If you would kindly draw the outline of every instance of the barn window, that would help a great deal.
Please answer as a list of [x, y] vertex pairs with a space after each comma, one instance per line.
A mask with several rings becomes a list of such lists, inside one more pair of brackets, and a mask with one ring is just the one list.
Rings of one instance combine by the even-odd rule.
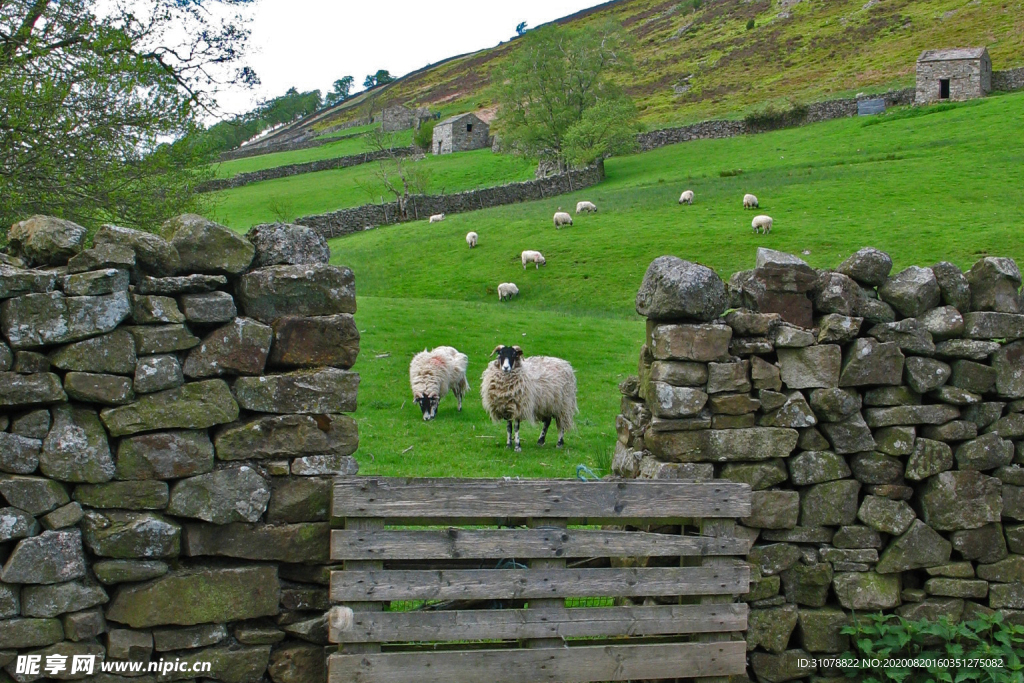
[[940, 85], [940, 99], [949, 99], [950, 95], [950, 79], [940, 79], [939, 83]]
[[472, 131], [473, 125], [470, 123], [469, 122], [466, 126], [467, 133], [471, 133]]

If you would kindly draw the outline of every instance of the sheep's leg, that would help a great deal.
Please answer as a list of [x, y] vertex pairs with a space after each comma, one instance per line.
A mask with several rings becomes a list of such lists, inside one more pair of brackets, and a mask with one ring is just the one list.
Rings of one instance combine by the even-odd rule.
[[507, 431], [506, 448], [512, 448], [512, 441], [513, 425], [511, 420], [507, 420]]
[[558, 427], [558, 440], [556, 444], [556, 448], [560, 448], [564, 447], [564, 429], [563, 424], [561, 419], [556, 418], [556, 422]]
[[521, 451], [520, 439], [519, 430], [520, 424], [520, 420], [516, 418], [515, 423], [515, 438], [514, 436], [515, 445], [514, 449], [517, 453]]
[[546, 439], [546, 435], [551, 422], [551, 418], [549, 417], [544, 420], [541, 434], [537, 442], [539, 446], [544, 445]]

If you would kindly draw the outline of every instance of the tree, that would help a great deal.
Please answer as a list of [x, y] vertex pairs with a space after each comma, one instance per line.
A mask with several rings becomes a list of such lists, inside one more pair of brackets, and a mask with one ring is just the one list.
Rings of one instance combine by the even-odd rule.
[[325, 106], [332, 106], [349, 98], [352, 89], [354, 85], [354, 78], [349, 75], [335, 81], [332, 86], [333, 90], [326, 95], [325, 102]]
[[0, 0], [0, 181], [0, 230], [33, 213], [49, 213], [92, 226], [109, 220], [149, 229], [169, 215], [201, 205], [194, 186], [211, 172], [196, 164], [207, 152], [195, 136], [200, 116], [214, 107], [217, 89], [227, 80], [252, 85], [258, 82], [253, 71], [239, 63], [248, 34], [240, 8], [252, 0], [135, 0], [129, 4], [102, 0]]
[[424, 152], [430, 152], [432, 145], [432, 135], [437, 121], [433, 119], [422, 121], [413, 138], [413, 143]]
[[380, 69], [375, 74], [367, 75], [363, 84], [365, 88], [369, 89], [377, 86], [386, 84], [396, 80], [393, 76], [391, 76], [388, 70]]
[[515, 30], [517, 35], [522, 36], [526, 32], [527, 22], [523, 21], [517, 25]]
[[585, 164], [612, 153], [622, 153], [632, 147], [638, 129], [636, 112], [631, 100], [612, 80], [613, 76], [627, 72], [632, 66], [625, 38], [619, 29], [610, 25], [573, 29], [551, 26], [530, 31], [506, 64], [499, 69], [495, 81], [495, 98], [499, 104], [496, 122], [503, 146], [518, 153], [557, 161], [563, 169], [570, 163]]
[[427, 170], [418, 165], [401, 151], [395, 151], [401, 147], [395, 134], [386, 132], [378, 127], [366, 136], [372, 150], [384, 153], [383, 157], [378, 160], [378, 168], [373, 172], [385, 191], [394, 196], [399, 206], [400, 213], [403, 218], [408, 216], [408, 200], [413, 193], [421, 194], [425, 193], [429, 178]]

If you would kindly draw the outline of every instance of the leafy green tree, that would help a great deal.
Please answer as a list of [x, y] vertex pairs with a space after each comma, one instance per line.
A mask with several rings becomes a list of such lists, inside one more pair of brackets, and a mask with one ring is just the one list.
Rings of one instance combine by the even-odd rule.
[[497, 71], [494, 86], [498, 109], [496, 125], [503, 146], [517, 153], [554, 160], [564, 168], [570, 163], [585, 164], [612, 153], [620, 153], [630, 148], [637, 129], [635, 109], [630, 98], [611, 78], [629, 71], [632, 66], [624, 34], [611, 23], [604, 26], [575, 29], [551, 26], [530, 31], [506, 64]]
[[375, 81], [377, 85], [383, 85], [394, 81], [396, 78], [391, 75], [388, 70], [381, 69], [376, 72], [375, 77]]
[[354, 78], [349, 75], [335, 81], [332, 86], [333, 90], [327, 94], [324, 103], [327, 106], [332, 106], [347, 99], [351, 96], [351, 91], [354, 85]]
[[[91, 226], [108, 220], [148, 229], [173, 213], [200, 208], [200, 197], [193, 188], [210, 173], [199, 163], [209, 151], [195, 136], [200, 116], [211, 110], [218, 87], [227, 80], [252, 85], [258, 82], [253, 71], [240, 63], [248, 32], [239, 11], [252, 0], [134, 0], [131, 4], [101, 0], [4, 0], [0, 2], [0, 158], [0, 233], [13, 222], [35, 213], [49, 213]], [[167, 139], [182, 139], [178, 144], [167, 144]]]
[[430, 151], [432, 146], [432, 135], [437, 121], [432, 118], [421, 123], [414, 136], [413, 141], [416, 146], [425, 152]]

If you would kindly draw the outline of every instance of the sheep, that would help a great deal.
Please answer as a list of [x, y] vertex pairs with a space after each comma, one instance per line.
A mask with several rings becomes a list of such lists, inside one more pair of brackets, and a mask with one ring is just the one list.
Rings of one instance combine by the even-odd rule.
[[540, 421], [544, 424], [537, 445], [543, 445], [552, 419], [556, 421], [558, 432], [557, 448], [564, 447], [564, 433], [573, 429], [574, 415], [578, 412], [576, 399], [577, 385], [573, 368], [567, 361], [554, 357], [540, 356], [525, 358], [520, 347], [498, 345], [491, 354], [498, 358], [488, 364], [481, 377], [481, 395], [484, 408], [494, 421], [506, 420], [506, 448], [512, 448], [514, 430], [514, 451], [521, 451], [519, 431], [521, 419], [531, 423]]
[[679, 199], [679, 204], [684, 204], [692, 205], [694, 200], [694, 192], [691, 190], [685, 190], [681, 195]]
[[756, 196], [748, 193], [744, 195], [743, 200], [743, 209], [752, 208], [759, 208], [759, 202]]
[[410, 383], [415, 402], [420, 406], [424, 421], [432, 420], [436, 415], [439, 403], [451, 389], [458, 402], [458, 410], [462, 411], [462, 399], [470, 387], [466, 379], [466, 371], [468, 364], [468, 357], [451, 346], [439, 346], [430, 351], [426, 350], [415, 355], [410, 364]]
[[466, 241], [470, 248], [474, 248], [477, 244], [478, 238], [478, 234], [474, 230], [466, 234]]
[[431, 215], [429, 219], [430, 224], [443, 221], [445, 218], [445, 213]]
[[513, 296], [517, 296], [519, 292], [518, 287], [513, 283], [500, 283], [497, 288], [499, 299], [499, 301], [512, 298]]
[[763, 231], [766, 235], [770, 233], [773, 224], [773, 220], [770, 216], [764, 215], [757, 215], [752, 221], [752, 227], [755, 233]]
[[573, 226], [573, 221], [572, 216], [568, 213], [563, 211], [559, 211], [554, 214], [553, 220], [555, 229], [557, 229], [564, 225]]
[[535, 264], [535, 269], [539, 269], [539, 267], [546, 264], [546, 259], [539, 251], [525, 250], [521, 254], [521, 260], [524, 270], [527, 268], [527, 264], [531, 262]]
[[576, 214], [580, 214], [582, 212], [597, 212], [597, 208], [596, 205], [589, 201], [579, 201], [576, 206]]

